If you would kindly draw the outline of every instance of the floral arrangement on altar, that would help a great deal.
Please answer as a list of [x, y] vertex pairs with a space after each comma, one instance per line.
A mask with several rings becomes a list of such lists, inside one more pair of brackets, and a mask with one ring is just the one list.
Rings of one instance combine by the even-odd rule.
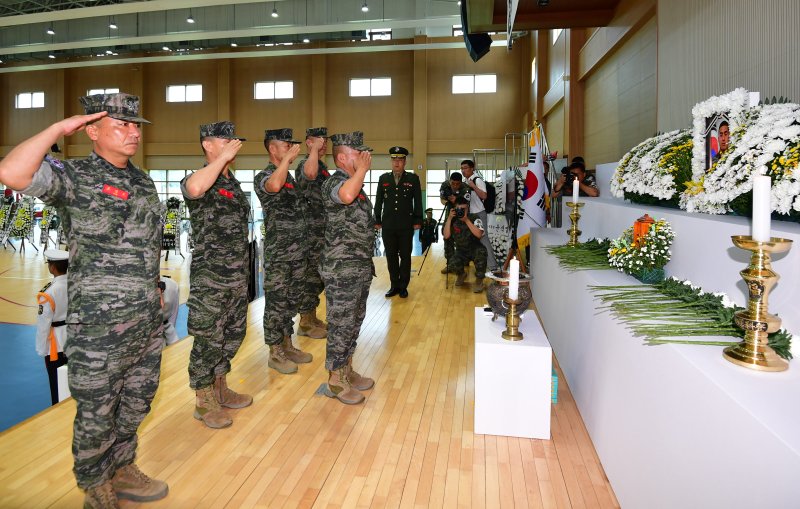
[[[689, 130], [677, 130], [649, 138], [632, 149], [625, 155], [616, 170], [611, 182], [612, 195], [629, 199], [638, 203], [657, 203], [661, 201], [673, 201], [677, 206], [677, 197], [684, 183], [691, 178], [690, 165], [690, 157], [693, 144]], [[656, 200], [647, 200], [648, 195]]]
[[[693, 129], [659, 134], [640, 143], [623, 156], [611, 180], [612, 195], [638, 203], [677, 206], [689, 212], [750, 215], [752, 179], [755, 174], [768, 174], [772, 179], [771, 205], [778, 219], [800, 221], [800, 103], [767, 103], [751, 106], [751, 94], [742, 87], [729, 93], [709, 98], [693, 107]], [[729, 147], [709, 158], [707, 143], [708, 120], [716, 115], [727, 120], [730, 131]]]
[[671, 257], [670, 247], [676, 235], [668, 221], [661, 219], [652, 223], [646, 232], [637, 231], [639, 223], [625, 230], [619, 238], [612, 240], [608, 252], [608, 263], [619, 271], [629, 274], [646, 283], [656, 282], [664, 279], [664, 267]]

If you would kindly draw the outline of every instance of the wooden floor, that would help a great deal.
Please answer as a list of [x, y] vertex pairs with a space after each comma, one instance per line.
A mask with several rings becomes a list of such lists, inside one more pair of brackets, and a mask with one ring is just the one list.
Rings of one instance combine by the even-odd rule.
[[[149, 508], [356, 507], [576, 507], [619, 507], [560, 370], [558, 403], [552, 406], [552, 440], [533, 440], [473, 434], [474, 379], [473, 308], [484, 303], [485, 297], [464, 287], [445, 289], [441, 251], [432, 251], [420, 276], [413, 275], [408, 299], [384, 299], [388, 279], [384, 259], [376, 259], [378, 277], [374, 280], [354, 364], [359, 371], [376, 379], [376, 387], [368, 392], [365, 404], [350, 407], [314, 393], [328, 377], [324, 367], [324, 340], [301, 338], [295, 342], [314, 355], [313, 363], [301, 366], [298, 374], [281, 375], [268, 368], [261, 324], [263, 298], [250, 305], [248, 335], [236, 358], [229, 381], [235, 390], [255, 395], [253, 406], [233, 412], [234, 425], [224, 430], [211, 430], [192, 418], [194, 394], [188, 387], [187, 364], [192, 340], [183, 341], [164, 349], [161, 382], [152, 410], [140, 429], [139, 465], [147, 473], [169, 482], [170, 494], [164, 501], [141, 505]], [[83, 493], [76, 488], [71, 468], [71, 426], [75, 411], [73, 400], [67, 400], [0, 435], [0, 508], [81, 507]], [[37, 288], [48, 278], [39, 257], [0, 251], [0, 314], [0, 321], [31, 323], [35, 311], [8, 303], [31, 296], [26, 286]], [[171, 256], [165, 271], [182, 283], [185, 300], [188, 262]], [[423, 258], [414, 257], [415, 272]], [[122, 507], [140, 507], [124, 501]]]

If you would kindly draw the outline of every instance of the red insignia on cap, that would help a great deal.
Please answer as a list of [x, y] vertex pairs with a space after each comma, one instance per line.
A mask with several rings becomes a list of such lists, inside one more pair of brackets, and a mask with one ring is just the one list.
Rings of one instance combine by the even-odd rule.
[[234, 196], [233, 192], [223, 189], [219, 189], [219, 194], [229, 199], [233, 199], [235, 197]]
[[102, 190], [103, 193], [119, 198], [123, 200], [127, 200], [129, 196], [129, 192], [112, 186], [104, 183]]

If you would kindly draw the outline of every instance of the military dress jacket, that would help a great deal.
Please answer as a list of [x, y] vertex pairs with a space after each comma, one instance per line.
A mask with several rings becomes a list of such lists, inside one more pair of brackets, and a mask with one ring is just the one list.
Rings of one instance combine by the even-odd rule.
[[193, 281], [200, 277], [204, 279], [210, 278], [221, 287], [237, 287], [247, 283], [249, 275], [248, 252], [248, 225], [250, 210], [250, 204], [233, 172], [229, 171], [228, 178], [221, 173], [209, 189], [201, 197], [189, 198], [186, 189], [186, 183], [191, 175], [184, 178], [180, 185], [191, 220], [194, 245], [192, 255], [190, 276]]
[[162, 229], [166, 206], [160, 202], [154, 183], [149, 176], [130, 163], [124, 168], [118, 168], [93, 152], [87, 159], [60, 161], [52, 159], [44, 162], [33, 176], [32, 182], [23, 192], [59, 209], [68, 242], [70, 261], [68, 276], [68, 308], [67, 323], [113, 324], [140, 320], [161, 314], [160, 296], [158, 287]]
[[375, 223], [386, 229], [413, 229], [414, 225], [421, 226], [423, 217], [420, 178], [413, 172], [405, 171], [396, 185], [392, 171], [384, 173], [379, 179], [375, 205]]
[[304, 259], [308, 253], [307, 225], [306, 218], [307, 211], [306, 200], [302, 195], [293, 176], [288, 171], [284, 186], [276, 193], [268, 193], [264, 187], [268, 179], [277, 168], [274, 164], [270, 163], [266, 168], [255, 175], [254, 180], [255, 191], [261, 203], [263, 212], [265, 228], [265, 235], [263, 252], [265, 265], [271, 261], [292, 261]]
[[329, 267], [333, 264], [351, 262], [372, 264], [372, 257], [374, 252], [375, 236], [373, 210], [372, 203], [362, 187], [356, 199], [349, 204], [342, 203], [338, 196], [339, 188], [350, 178], [348, 174], [342, 170], [338, 169], [335, 173], [323, 183], [322, 189], [326, 215], [325, 246], [323, 260]]

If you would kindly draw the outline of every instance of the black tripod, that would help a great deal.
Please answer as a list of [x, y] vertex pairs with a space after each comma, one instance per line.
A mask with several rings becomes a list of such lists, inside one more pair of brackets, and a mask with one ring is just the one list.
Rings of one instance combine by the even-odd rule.
[[[425, 251], [423, 258], [423, 260], [418, 270], [418, 276], [420, 275], [421, 271], [429, 252], [432, 245], [432, 244], [433, 243], [429, 244]], [[446, 206], [445, 209], [443, 209], [442, 213], [436, 223], [435, 227], [435, 231], [439, 232], [438, 231], [439, 225], [440, 224], [445, 212], [448, 208]]]

